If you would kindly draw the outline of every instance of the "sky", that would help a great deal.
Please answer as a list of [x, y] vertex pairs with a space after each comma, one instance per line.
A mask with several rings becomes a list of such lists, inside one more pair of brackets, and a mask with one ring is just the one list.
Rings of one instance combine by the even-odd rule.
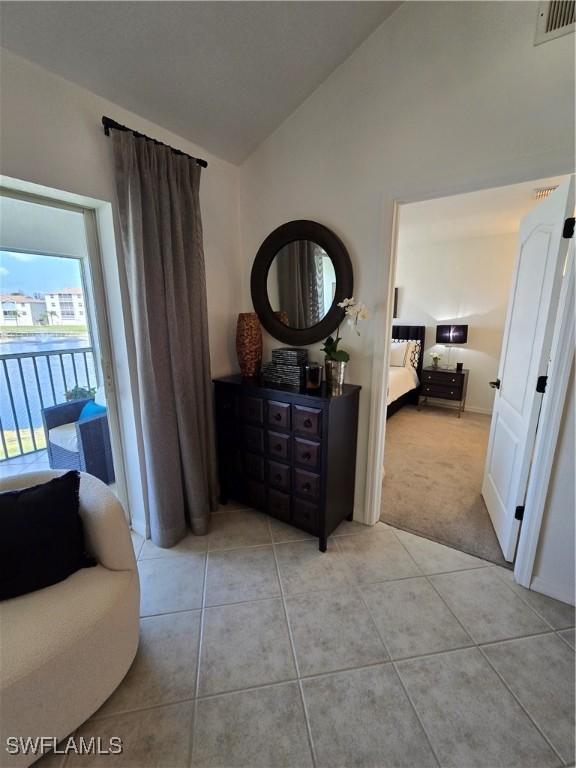
[[71, 258], [55, 257], [13, 252], [0, 250], [0, 293], [5, 294], [20, 292], [32, 296], [36, 293], [44, 294], [54, 292], [60, 289], [73, 287], [82, 288], [80, 260]]

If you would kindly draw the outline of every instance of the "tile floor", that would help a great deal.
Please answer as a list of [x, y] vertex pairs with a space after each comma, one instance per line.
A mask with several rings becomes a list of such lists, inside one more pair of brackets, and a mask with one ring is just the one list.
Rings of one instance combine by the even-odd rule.
[[103, 737], [120, 736], [125, 744], [123, 755], [92, 758], [46, 756], [42, 762], [51, 767], [83, 765], [139, 768], [222, 767], [369, 767], [542, 768], [574, 764], [574, 609], [518, 587], [505, 569], [379, 523], [374, 529], [343, 522], [322, 555], [312, 537], [249, 509], [218, 512], [209, 537], [190, 537], [168, 552], [133, 535], [142, 585], [141, 640], [138, 656], [121, 686], [76, 735]]
[[5, 460], [0, 462], [0, 479], [23, 473], [34, 472], [46, 469], [49, 469], [49, 464], [47, 450], [42, 450], [25, 454]]

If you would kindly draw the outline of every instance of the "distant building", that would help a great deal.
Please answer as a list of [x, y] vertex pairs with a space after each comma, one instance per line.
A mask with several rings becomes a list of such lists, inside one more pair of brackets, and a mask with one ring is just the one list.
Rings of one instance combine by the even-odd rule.
[[65, 288], [53, 293], [47, 293], [44, 298], [45, 304], [45, 312], [47, 316], [49, 325], [86, 325], [86, 308], [82, 289], [78, 288]]
[[20, 294], [0, 294], [0, 326], [29, 326], [41, 324], [46, 321], [46, 314], [45, 301]]

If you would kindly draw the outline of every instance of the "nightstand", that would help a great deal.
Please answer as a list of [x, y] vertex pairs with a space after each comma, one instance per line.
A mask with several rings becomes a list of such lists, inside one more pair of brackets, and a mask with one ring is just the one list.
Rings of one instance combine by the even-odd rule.
[[461, 371], [456, 371], [456, 369], [424, 367], [422, 371], [422, 376], [420, 396], [427, 402], [428, 398], [433, 398], [457, 402], [458, 418], [460, 418], [465, 407], [468, 376], [469, 372], [466, 368]]

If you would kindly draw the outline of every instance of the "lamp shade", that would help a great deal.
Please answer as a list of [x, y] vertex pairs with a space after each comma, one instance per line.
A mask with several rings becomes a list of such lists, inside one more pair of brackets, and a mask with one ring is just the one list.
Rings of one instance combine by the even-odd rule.
[[443, 344], [463, 344], [467, 342], [468, 332], [468, 325], [436, 325], [436, 343]]

